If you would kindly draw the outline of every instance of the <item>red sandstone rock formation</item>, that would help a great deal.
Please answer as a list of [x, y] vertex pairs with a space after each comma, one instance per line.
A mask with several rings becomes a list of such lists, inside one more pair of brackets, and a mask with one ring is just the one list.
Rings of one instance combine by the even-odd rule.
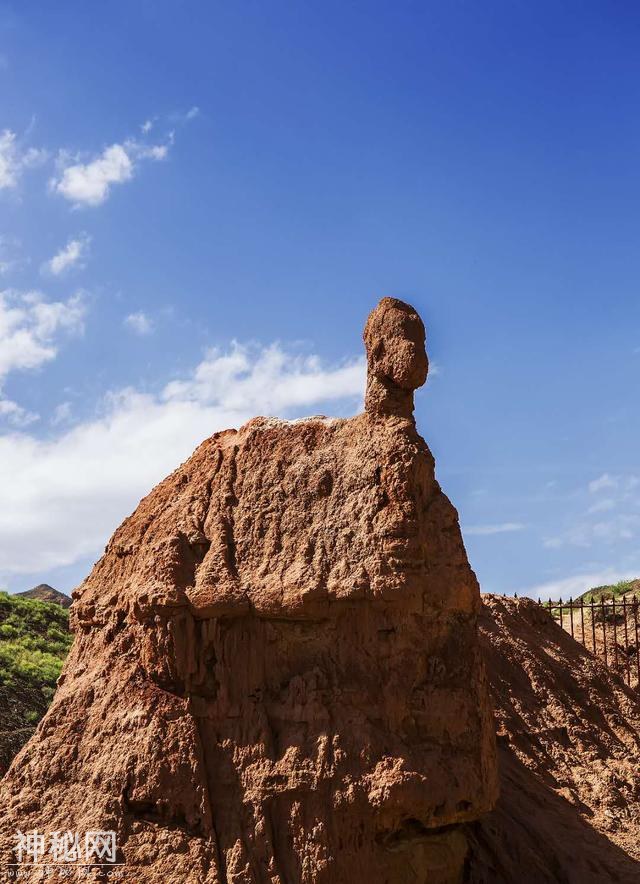
[[411, 307], [385, 298], [370, 316], [365, 331], [369, 368], [365, 413], [347, 421], [319, 418], [290, 422], [261, 418], [207, 439], [186, 463], [153, 490], [114, 534], [102, 559], [75, 593], [72, 611], [75, 641], [51, 709], [1, 784], [0, 848], [6, 862], [17, 831], [115, 830], [121, 860], [136, 884], [251, 884], [400, 884], [458, 881], [467, 847], [459, 825], [477, 819], [494, 805], [497, 793], [493, 726], [475, 626], [481, 595], [465, 554], [455, 511], [434, 478], [434, 462], [413, 421], [413, 390], [427, 378], [423, 323]]

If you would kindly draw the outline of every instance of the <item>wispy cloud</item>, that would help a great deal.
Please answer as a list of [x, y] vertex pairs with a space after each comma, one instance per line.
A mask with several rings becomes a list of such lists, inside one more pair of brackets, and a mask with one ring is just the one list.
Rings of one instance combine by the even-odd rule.
[[616, 507], [616, 501], [612, 498], [602, 498], [588, 508], [588, 514], [596, 514], [602, 512], [613, 511]]
[[85, 309], [82, 295], [75, 295], [66, 301], [48, 302], [40, 292], [18, 292], [7, 290], [0, 293], [0, 419], [18, 427], [24, 427], [37, 420], [37, 416], [3, 394], [3, 384], [10, 372], [34, 369], [55, 358], [59, 345], [58, 340], [60, 335], [77, 333], [82, 330]]
[[167, 119], [171, 123], [178, 125], [183, 125], [189, 123], [198, 117], [199, 117], [201, 112], [199, 106], [193, 105], [185, 111], [181, 110], [170, 114]]
[[126, 316], [123, 322], [127, 329], [140, 336], [146, 336], [151, 334], [154, 329], [154, 325], [151, 319], [143, 312], [139, 311]]
[[53, 440], [44, 441], [24, 432], [0, 438], [0, 574], [30, 573], [72, 563], [85, 556], [96, 554], [121, 519], [153, 485], [189, 455], [197, 443], [221, 428], [238, 426], [257, 413], [293, 416], [316, 409], [321, 402], [340, 402], [352, 412], [362, 403], [365, 373], [363, 360], [327, 367], [316, 357], [291, 354], [277, 344], [263, 348], [233, 344], [228, 350], [210, 351], [190, 375], [170, 382], [155, 396], [129, 388], [107, 396], [101, 416], [67, 429]]
[[170, 134], [166, 142], [151, 145], [132, 139], [128, 139], [122, 143], [115, 143], [105, 148], [100, 154], [85, 162], [73, 159], [63, 152], [58, 156], [59, 173], [50, 180], [50, 190], [62, 196], [76, 207], [87, 206], [95, 207], [105, 202], [109, 195], [113, 185], [125, 183], [133, 178], [141, 161], [146, 160], [160, 161], [166, 158], [174, 137]]
[[130, 180], [133, 176], [133, 163], [124, 147], [119, 144], [115, 144], [105, 148], [101, 155], [87, 163], [73, 163], [63, 167], [60, 177], [51, 179], [51, 189], [76, 205], [97, 206], [106, 200], [112, 185]]
[[[348, 363], [327, 373], [316, 356], [305, 357], [288, 353], [277, 344], [261, 349], [233, 342], [229, 350], [224, 353], [216, 349], [211, 349], [189, 378], [170, 382], [162, 393], [165, 401], [191, 401], [206, 404], [216, 403], [229, 410], [246, 409], [259, 413], [266, 409], [272, 413], [278, 413], [313, 402], [353, 395], [364, 387], [364, 363], [360, 360]], [[328, 387], [329, 377], [332, 389]]]
[[41, 149], [31, 147], [27, 148], [23, 146], [15, 132], [7, 129], [0, 133], [0, 190], [16, 188], [24, 171], [42, 164], [47, 158], [47, 152]]
[[81, 292], [63, 301], [47, 301], [40, 291], [21, 292], [12, 290], [0, 291], [0, 384], [11, 371], [37, 368], [57, 355], [57, 338], [62, 333], [76, 334], [82, 331], [85, 313], [85, 301]]
[[76, 237], [68, 240], [67, 244], [48, 261], [41, 268], [43, 272], [52, 274], [57, 276], [66, 272], [72, 268], [79, 269], [85, 266], [85, 260], [90, 245], [91, 239], [85, 232]]
[[590, 482], [589, 481], [588, 489], [591, 494], [594, 494], [607, 489], [614, 488], [618, 485], [618, 480], [616, 477], [612, 477], [609, 473], [604, 473], [598, 478]]
[[604, 543], [611, 545], [631, 540], [638, 535], [640, 528], [640, 515], [633, 513], [620, 513], [609, 519], [601, 519], [597, 521], [580, 521], [566, 531], [554, 536], [545, 539], [543, 545], [549, 549], [559, 549], [566, 546], [575, 546], [587, 549], [598, 543]]
[[488, 536], [497, 534], [515, 532], [521, 531], [525, 528], [524, 524], [516, 522], [504, 522], [506, 523], [488, 524], [469, 526], [462, 529], [464, 535]]
[[[640, 479], [634, 474], [614, 474], [606, 472], [587, 484], [589, 495], [586, 501], [591, 501], [580, 514], [573, 514], [566, 528], [551, 536], [545, 538], [543, 544], [546, 549], [558, 549], [570, 546], [589, 548], [596, 544], [614, 545], [630, 541], [640, 535], [640, 515], [638, 511], [640, 505], [637, 490], [640, 485]], [[584, 488], [581, 492], [583, 500], [585, 496]]]
[[71, 419], [72, 413], [72, 403], [68, 401], [65, 401], [56, 406], [50, 421], [52, 426], [56, 426], [67, 423]]
[[0, 235], [0, 275], [6, 275], [18, 268], [25, 263], [25, 260], [19, 256], [20, 242], [17, 238], [6, 235]]
[[23, 428], [33, 423], [39, 419], [39, 416], [29, 411], [10, 399], [3, 398], [0, 390], [0, 420], [5, 420], [13, 426]]

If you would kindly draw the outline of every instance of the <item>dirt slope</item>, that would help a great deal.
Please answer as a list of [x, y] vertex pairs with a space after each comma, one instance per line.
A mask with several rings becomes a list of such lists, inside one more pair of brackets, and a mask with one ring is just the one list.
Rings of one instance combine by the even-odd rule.
[[501, 797], [494, 812], [471, 828], [472, 852], [469, 881], [502, 884], [593, 884], [640, 881], [640, 698], [577, 643], [533, 601], [485, 595], [480, 629], [495, 706], [501, 785]]

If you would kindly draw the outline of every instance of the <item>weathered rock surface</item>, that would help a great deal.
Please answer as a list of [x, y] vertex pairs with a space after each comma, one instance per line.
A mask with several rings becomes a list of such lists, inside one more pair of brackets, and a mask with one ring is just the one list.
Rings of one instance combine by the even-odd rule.
[[368, 321], [365, 335], [370, 369], [365, 413], [347, 421], [316, 418], [290, 423], [262, 417], [207, 439], [184, 465], [154, 489], [114, 534], [103, 557], [76, 593], [72, 613], [75, 641], [51, 709], [1, 784], [0, 850], [6, 862], [17, 830], [115, 830], [122, 860], [138, 882], [221, 882], [421, 884], [458, 881], [467, 848], [460, 826], [491, 810], [497, 795], [493, 726], [476, 628], [480, 599], [477, 581], [468, 564], [455, 511], [435, 480], [433, 458], [412, 421], [413, 390], [427, 378], [424, 327], [411, 307], [385, 298]]

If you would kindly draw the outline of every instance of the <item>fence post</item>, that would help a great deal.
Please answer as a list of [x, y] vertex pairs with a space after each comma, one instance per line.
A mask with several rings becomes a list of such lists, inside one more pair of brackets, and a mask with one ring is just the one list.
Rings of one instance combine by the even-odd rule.
[[612, 595], [612, 603], [613, 625], [614, 656], [614, 665], [617, 672], [618, 666], [618, 654], [617, 631], [616, 615], [615, 604], [615, 595]]
[[640, 649], [639, 644], [638, 621], [638, 600], [635, 593], [633, 598], [634, 618], [635, 637], [636, 655], [636, 662], [638, 682], [638, 687], [640, 687]]
[[560, 596], [559, 601], [559, 621], [561, 628], [565, 628], [563, 626], [563, 610], [562, 599]]
[[[564, 621], [565, 609], [569, 619], [569, 624], [565, 631], [569, 631], [573, 639], [581, 641], [582, 645], [588, 650], [585, 625], [585, 606], [591, 617], [591, 642], [594, 655], [601, 657], [606, 667], [611, 668], [624, 679], [627, 685], [631, 686], [634, 662], [637, 680], [635, 687], [640, 690], [640, 601], [635, 594], [627, 600], [625, 593], [617, 604], [614, 593], [609, 601], [604, 593], [597, 601], [592, 593], [590, 599], [581, 598], [575, 601], [571, 596], [565, 604], [560, 596], [557, 604], [550, 598], [545, 602], [538, 598], [538, 604], [545, 606], [554, 620], [553, 611], [558, 610], [558, 617], [561, 628], [565, 629]], [[625, 642], [618, 647], [617, 614], [621, 610], [624, 622], [624, 636], [620, 638]], [[580, 636], [576, 639], [576, 628], [574, 624], [574, 609], [579, 606], [580, 614]], [[596, 613], [599, 612], [602, 632], [602, 648], [598, 649]], [[608, 636], [607, 615], [610, 609], [613, 622], [612, 636]], [[630, 629], [635, 640], [635, 647], [630, 641]], [[628, 623], [633, 614], [633, 624]], [[613, 650], [609, 645], [613, 639]], [[623, 660], [618, 659], [623, 652]]]
[[573, 612], [573, 600], [570, 596], [569, 602], [570, 624], [570, 629], [571, 637], [574, 638]]
[[605, 666], [609, 667], [608, 666], [607, 642], [606, 625], [606, 611], [605, 607], [604, 596], [601, 596], [601, 605], [602, 623], [601, 623], [603, 635], [603, 642], [604, 658]]
[[623, 595], [623, 605], [624, 627], [625, 649], [625, 662], [627, 681], [627, 683], [630, 687], [630, 675], [629, 652], [628, 632], [626, 596]]

